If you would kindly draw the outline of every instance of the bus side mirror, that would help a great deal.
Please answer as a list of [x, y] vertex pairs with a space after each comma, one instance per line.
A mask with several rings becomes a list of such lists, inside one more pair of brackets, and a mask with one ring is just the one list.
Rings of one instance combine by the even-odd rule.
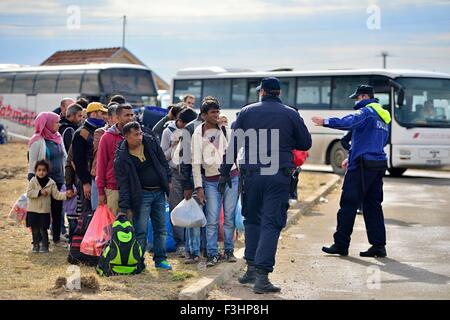
[[403, 89], [399, 89], [397, 99], [397, 105], [401, 107], [402, 105], [403, 107], [404, 102], [405, 94]]

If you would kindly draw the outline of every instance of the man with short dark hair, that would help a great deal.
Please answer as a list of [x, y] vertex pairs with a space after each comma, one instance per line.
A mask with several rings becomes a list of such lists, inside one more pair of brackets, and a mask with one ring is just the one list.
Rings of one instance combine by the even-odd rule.
[[118, 192], [119, 188], [116, 181], [114, 173], [114, 160], [117, 147], [124, 139], [122, 132], [123, 127], [133, 119], [132, 105], [125, 103], [117, 106], [113, 106], [110, 108], [115, 108], [117, 121], [101, 136], [98, 147], [95, 179], [98, 192], [98, 205], [106, 204], [115, 216], [118, 212], [119, 208], [118, 206], [119, 196]]
[[76, 104], [71, 104], [67, 109], [65, 117], [60, 119], [60, 126], [58, 130], [62, 137], [63, 141], [66, 151], [68, 151], [72, 142], [72, 139], [75, 132], [81, 124], [83, 119], [82, 113], [84, 109], [80, 105]]
[[100, 140], [101, 138], [107, 130], [117, 123], [117, 109], [118, 105], [116, 102], [108, 103], [108, 117], [105, 126], [102, 127], [95, 130], [93, 140], [93, 160], [91, 169], [92, 183], [92, 191], [93, 189], [91, 200], [92, 209], [95, 210], [99, 205], [97, 185], [95, 181], [97, 165], [98, 151]]
[[169, 167], [162, 150], [155, 137], [143, 133], [140, 124], [134, 121], [125, 125], [122, 130], [125, 140], [119, 145], [114, 162], [114, 170], [117, 183], [119, 187], [119, 202], [120, 214], [125, 214], [131, 209], [133, 216], [133, 225], [136, 231], [136, 237], [143, 250], [146, 250], [148, 232], [149, 216], [152, 222], [153, 234], [153, 246], [155, 267], [167, 270], [173, 269], [167, 260], [165, 243], [167, 234], [165, 216], [165, 195], [169, 195], [171, 177]]
[[199, 126], [195, 130], [192, 137], [192, 169], [194, 185], [199, 202], [205, 204], [205, 213], [207, 221], [206, 229], [207, 259], [207, 267], [211, 267], [217, 264], [221, 259], [221, 255], [218, 249], [218, 239], [221, 207], [223, 207], [224, 217], [224, 260], [228, 262], [236, 262], [234, 255], [235, 210], [238, 199], [238, 179], [239, 173], [235, 164], [233, 166], [230, 174], [231, 180], [231, 185], [225, 188], [223, 195], [219, 192], [218, 187], [220, 176], [220, 171], [219, 171], [223, 156], [226, 150], [231, 132], [227, 132], [226, 128], [218, 126], [218, 122], [220, 111], [220, 106], [217, 100], [207, 100], [201, 104], [201, 113], [205, 122]]

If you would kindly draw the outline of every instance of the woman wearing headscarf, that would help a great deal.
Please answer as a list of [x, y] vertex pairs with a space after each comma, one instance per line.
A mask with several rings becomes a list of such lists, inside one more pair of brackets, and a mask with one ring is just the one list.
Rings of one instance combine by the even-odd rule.
[[[64, 183], [64, 165], [66, 161], [67, 154], [61, 136], [58, 131], [60, 117], [56, 114], [52, 112], [41, 112], [35, 120], [35, 132], [29, 141], [29, 154], [28, 181], [34, 176], [34, 167], [36, 162], [40, 160], [47, 160], [50, 164], [50, 171], [48, 176], [56, 182], [59, 191]], [[54, 245], [60, 245], [61, 226], [62, 201], [56, 200], [52, 198], [51, 203], [52, 233]]]

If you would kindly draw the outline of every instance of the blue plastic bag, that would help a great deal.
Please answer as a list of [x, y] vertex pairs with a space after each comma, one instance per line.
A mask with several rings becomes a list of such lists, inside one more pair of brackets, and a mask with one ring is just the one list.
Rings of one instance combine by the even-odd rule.
[[245, 218], [242, 215], [242, 208], [241, 203], [241, 199], [240, 196], [236, 205], [235, 212], [235, 226], [237, 230], [237, 231], [241, 231], [243, 232], [245, 230], [244, 223]]
[[[166, 252], [175, 252], [176, 250], [176, 243], [174, 239], [173, 234], [172, 228], [170, 220], [170, 212], [168, 203], [166, 203], [165, 209], [166, 221], [167, 238], [166, 241]], [[153, 249], [153, 243], [152, 226], [151, 219], [149, 219], [148, 233], [147, 246], [147, 251], [151, 252]]]

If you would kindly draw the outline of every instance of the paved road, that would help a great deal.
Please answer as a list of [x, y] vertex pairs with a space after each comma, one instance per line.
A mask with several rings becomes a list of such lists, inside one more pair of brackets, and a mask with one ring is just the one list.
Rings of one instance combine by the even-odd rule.
[[320, 251], [323, 244], [331, 244], [335, 225], [340, 193], [339, 189], [328, 196], [328, 202], [316, 206], [311, 213], [303, 217], [281, 237], [275, 271], [271, 276], [273, 282], [282, 286], [282, 293], [275, 295], [254, 295], [250, 287], [240, 286], [235, 279], [220, 290], [213, 291], [210, 295], [210, 299], [386, 299], [450, 299], [450, 178], [428, 178], [407, 176], [402, 178], [385, 177], [385, 198], [384, 205], [388, 242], [388, 259], [359, 258], [359, 252], [366, 249], [368, 245], [363, 218], [358, 216], [355, 225], [349, 257], [327, 256]]

